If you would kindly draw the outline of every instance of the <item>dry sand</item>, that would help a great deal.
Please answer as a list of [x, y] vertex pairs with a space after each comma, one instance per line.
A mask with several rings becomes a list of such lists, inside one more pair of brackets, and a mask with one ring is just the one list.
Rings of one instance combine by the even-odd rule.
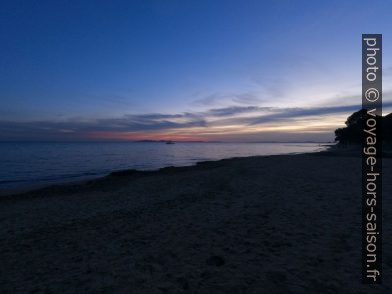
[[154, 172], [126, 172], [89, 182], [43, 189], [19, 195], [0, 197], [0, 293], [237, 293], [392, 293], [391, 193], [392, 189], [392, 159], [384, 159], [384, 248], [384, 285], [375, 287], [361, 285], [361, 159], [356, 157], [339, 157], [319, 154], [308, 155], [256, 157], [201, 163], [194, 167], [168, 168]]

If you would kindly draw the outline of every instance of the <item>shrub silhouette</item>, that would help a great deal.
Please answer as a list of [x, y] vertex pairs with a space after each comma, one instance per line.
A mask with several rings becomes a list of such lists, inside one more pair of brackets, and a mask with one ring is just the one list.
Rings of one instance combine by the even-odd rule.
[[[355, 144], [361, 144], [362, 128], [362, 122], [364, 118], [367, 114], [365, 108], [354, 113], [348, 117], [345, 123], [347, 127], [335, 129], [335, 141], [338, 141], [340, 145]], [[392, 113], [382, 118], [382, 139], [384, 143], [392, 144]]]

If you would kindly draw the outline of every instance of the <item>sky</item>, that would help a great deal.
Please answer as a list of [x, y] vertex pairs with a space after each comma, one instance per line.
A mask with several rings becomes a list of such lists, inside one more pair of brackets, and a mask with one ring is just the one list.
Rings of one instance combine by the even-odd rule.
[[349, 115], [361, 108], [361, 33], [383, 33], [383, 89], [384, 113], [392, 112], [392, 64], [391, 53], [392, 1], [371, 1], [244, 1], [183, 1], [60, 1], [2, 1], [0, 9], [0, 141], [31, 140], [35, 141], [110, 140], [177, 140], [251, 142], [270, 142], [334, 141], [334, 129], [342, 126]]

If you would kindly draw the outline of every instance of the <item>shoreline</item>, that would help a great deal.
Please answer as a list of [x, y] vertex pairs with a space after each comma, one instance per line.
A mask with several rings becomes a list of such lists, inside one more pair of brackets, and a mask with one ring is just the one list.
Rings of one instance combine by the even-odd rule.
[[[95, 180], [71, 185], [54, 186], [0, 199], [0, 263], [0, 289], [2, 293], [46, 292], [60, 293], [132, 292], [143, 293], [357, 293], [388, 293], [392, 291], [392, 244], [386, 242], [383, 249], [384, 267], [384, 284], [371, 288], [361, 284], [360, 262], [361, 258], [361, 185], [361, 162], [359, 158], [310, 153], [295, 155], [256, 156], [201, 162], [194, 166], [164, 168], [157, 171], [144, 172], [128, 170]], [[384, 159], [384, 194], [392, 194], [392, 159]], [[382, 225], [385, 238], [392, 234], [392, 224], [387, 214]], [[385, 208], [392, 207], [392, 199], [385, 197], [382, 202]]]
[[138, 169], [132, 169], [115, 170], [109, 173], [97, 174], [97, 175], [82, 177], [79, 179], [66, 179], [66, 178], [53, 181], [46, 182], [40, 181], [26, 185], [22, 185], [22, 187], [0, 188], [0, 201], [3, 197], [12, 196], [16, 196], [22, 194], [30, 193], [35, 191], [53, 187], [58, 187], [78, 185], [83, 185], [83, 184], [95, 181], [99, 181], [103, 179], [114, 175], [158, 172], [162, 170], [176, 168], [183, 168], [194, 167], [204, 163], [217, 162], [224, 160], [233, 160], [245, 158], [251, 158], [253, 157], [258, 158], [274, 156], [288, 156], [309, 155], [313, 154], [324, 155], [335, 155], [332, 150], [327, 150], [312, 152], [280, 154], [272, 155], [257, 155], [253, 156], [233, 157], [214, 160], [199, 161], [189, 165], [175, 166], [168, 166], [155, 169], [140, 170]]

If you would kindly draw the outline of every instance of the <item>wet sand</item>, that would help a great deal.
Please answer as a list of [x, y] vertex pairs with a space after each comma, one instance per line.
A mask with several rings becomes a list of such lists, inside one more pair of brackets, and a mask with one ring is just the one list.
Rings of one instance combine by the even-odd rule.
[[21, 194], [0, 197], [0, 293], [320, 293], [392, 293], [392, 218], [389, 212], [392, 207], [392, 158], [384, 158], [383, 238], [384, 282], [382, 286], [361, 286], [361, 160], [357, 157], [335, 156], [324, 153], [316, 154], [240, 158], [201, 163], [194, 167], [167, 168], [152, 172], [129, 171], [115, 174], [98, 180], [50, 187]]

